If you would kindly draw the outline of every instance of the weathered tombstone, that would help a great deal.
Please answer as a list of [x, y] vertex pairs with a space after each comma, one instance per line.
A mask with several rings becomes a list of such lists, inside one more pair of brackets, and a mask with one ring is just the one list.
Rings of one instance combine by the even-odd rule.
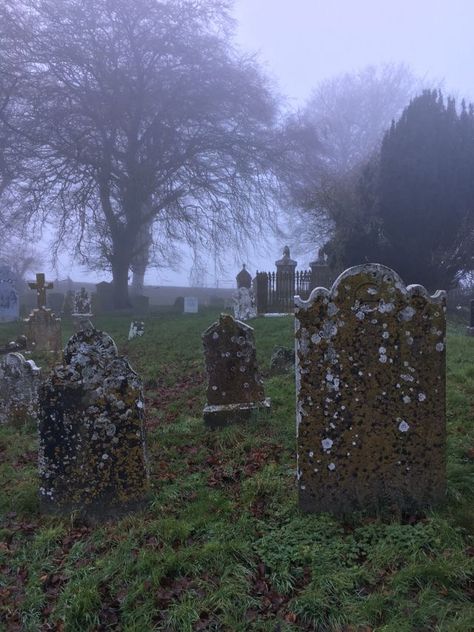
[[432, 297], [419, 285], [406, 286], [393, 270], [378, 264], [368, 264], [348, 269], [338, 277], [331, 289], [315, 288], [306, 302], [296, 297], [296, 339], [297, 423], [299, 504], [302, 510], [341, 513], [387, 503], [408, 510], [425, 507], [443, 498], [445, 491], [445, 292], [438, 292]]
[[234, 316], [236, 320], [245, 321], [257, 317], [257, 309], [253, 290], [245, 287], [242, 287], [237, 289], [237, 290], [233, 297], [234, 303]]
[[79, 291], [75, 292], [74, 296], [73, 311], [73, 316], [85, 316], [92, 317], [91, 299], [88, 293], [83, 286]]
[[198, 313], [198, 298], [196, 297], [184, 297], [184, 313], [191, 313], [193, 314]]
[[218, 322], [213, 323], [202, 335], [205, 355], [206, 368], [208, 376], [207, 403], [203, 414], [205, 423], [211, 427], [220, 427], [235, 422], [249, 420], [258, 410], [269, 410], [270, 400], [265, 398], [263, 384], [257, 365], [253, 328], [241, 322], [234, 320], [231, 315], [222, 314]]
[[148, 485], [144, 419], [144, 404], [141, 380], [123, 357], [118, 356], [116, 345], [110, 336], [91, 327], [78, 331], [69, 341], [64, 351], [64, 364], [54, 368], [39, 390], [39, 471], [41, 480], [40, 497], [42, 510], [48, 513], [67, 513], [77, 511], [92, 522], [123, 514], [142, 506], [145, 501]]
[[22, 424], [27, 421], [36, 419], [36, 412], [37, 398], [40, 376], [40, 370], [32, 360], [26, 360], [20, 353], [12, 352], [0, 358], [0, 423]]
[[143, 321], [139, 321], [135, 320], [131, 322], [129, 333], [128, 340], [132, 340], [136, 337], [140, 337], [144, 335], [144, 330], [145, 326]]
[[36, 274], [36, 283], [29, 283], [29, 287], [37, 291], [37, 309], [34, 309], [25, 322], [25, 332], [28, 342], [28, 348], [37, 351], [41, 351], [59, 353], [62, 345], [61, 319], [56, 317], [52, 310], [45, 307], [46, 303], [46, 291], [53, 288], [53, 284], [45, 281], [44, 273]]
[[19, 319], [20, 308], [18, 291], [15, 286], [15, 280], [13, 272], [6, 266], [0, 266], [0, 322], [12, 322]]
[[113, 287], [112, 283], [105, 282], [96, 283], [95, 308], [98, 313], [108, 312], [114, 310], [113, 291]]
[[294, 349], [290, 349], [280, 346], [278, 346], [273, 349], [270, 361], [270, 375], [276, 375], [292, 373], [294, 371], [295, 361], [295, 354]]
[[467, 327], [467, 334], [470, 336], [474, 336], [474, 299], [470, 301], [470, 326]]

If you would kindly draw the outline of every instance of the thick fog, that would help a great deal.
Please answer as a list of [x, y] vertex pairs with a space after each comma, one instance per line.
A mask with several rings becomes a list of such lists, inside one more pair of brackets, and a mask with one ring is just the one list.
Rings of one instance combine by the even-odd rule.
[[[471, 33], [474, 20], [474, 3], [470, 0], [399, 0], [392, 2], [381, 0], [292, 0], [237, 0], [234, 13], [237, 24], [235, 41], [243, 50], [257, 54], [266, 72], [275, 82], [279, 91], [286, 99], [287, 107], [293, 109], [303, 105], [318, 82], [336, 75], [361, 69], [369, 64], [404, 63], [428, 86], [442, 86], [444, 92], [460, 98], [474, 99], [474, 40]], [[212, 260], [207, 262], [207, 285], [227, 285], [233, 280], [243, 258], [251, 269], [272, 269], [274, 260], [280, 256], [286, 238], [268, 236], [267, 246], [260, 237], [245, 256], [230, 254], [226, 266], [219, 271]], [[146, 282], [153, 285], [187, 285], [192, 263], [189, 253], [184, 252], [180, 271], [152, 270], [147, 273]], [[58, 270], [49, 272], [62, 278], [68, 274], [75, 280], [98, 280], [107, 278], [107, 274], [91, 273], [79, 268], [64, 257]], [[306, 266], [316, 253], [316, 243], [314, 251], [298, 258], [301, 266]]]

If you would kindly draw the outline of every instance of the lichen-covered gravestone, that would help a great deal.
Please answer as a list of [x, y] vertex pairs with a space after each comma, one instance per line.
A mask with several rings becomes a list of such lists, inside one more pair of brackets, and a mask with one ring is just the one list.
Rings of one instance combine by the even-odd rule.
[[386, 503], [408, 510], [425, 507], [443, 498], [445, 487], [445, 292], [438, 292], [431, 298], [423, 287], [414, 284], [407, 288], [395, 272], [378, 264], [369, 264], [348, 269], [338, 277], [330, 291], [320, 288], [314, 289], [307, 302], [296, 298], [297, 422], [299, 503], [303, 510], [341, 513]]
[[20, 353], [12, 352], [0, 358], [0, 423], [21, 424], [27, 421], [36, 419], [36, 410], [38, 390], [40, 379], [40, 368], [31, 360], [26, 360]]
[[144, 335], [145, 327], [144, 322], [135, 320], [133, 321], [132, 321], [130, 326], [128, 338], [129, 341], [137, 337], [140, 337]]
[[221, 314], [219, 321], [210, 326], [202, 335], [205, 355], [206, 368], [208, 376], [207, 403], [203, 414], [205, 423], [211, 427], [220, 427], [235, 422], [248, 420], [259, 410], [269, 410], [270, 400], [265, 398], [263, 383], [257, 365], [254, 332], [252, 328], [226, 314]]
[[64, 351], [64, 364], [54, 368], [39, 393], [39, 468], [41, 481], [40, 494], [41, 505], [44, 512], [59, 513], [79, 512], [87, 519], [94, 521], [123, 514], [142, 506], [145, 500], [148, 486], [142, 383], [125, 358], [119, 356], [114, 342], [108, 335], [89, 326], [75, 334], [69, 341]]

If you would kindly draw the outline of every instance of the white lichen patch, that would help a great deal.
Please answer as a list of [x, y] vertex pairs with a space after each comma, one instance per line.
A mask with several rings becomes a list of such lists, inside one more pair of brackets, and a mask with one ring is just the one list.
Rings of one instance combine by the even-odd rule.
[[400, 320], [405, 322], [411, 320], [416, 313], [416, 311], [413, 307], [409, 306], [408, 306], [399, 312], [399, 318]]
[[323, 450], [327, 451], [331, 449], [333, 445], [333, 440], [329, 438], [326, 438], [322, 440], [321, 443]]
[[441, 352], [444, 350], [444, 344], [440, 342], [441, 343], [437, 343], [435, 347], [436, 351]]
[[399, 431], [404, 433], [408, 431], [410, 426], [409, 425], [405, 420], [403, 420], [399, 423], [398, 427]]
[[332, 462], [327, 466], [328, 468], [328, 470], [333, 471], [336, 469], [336, 465]]
[[422, 402], [426, 400], [426, 394], [422, 392], [421, 391], [418, 395], [418, 401]]

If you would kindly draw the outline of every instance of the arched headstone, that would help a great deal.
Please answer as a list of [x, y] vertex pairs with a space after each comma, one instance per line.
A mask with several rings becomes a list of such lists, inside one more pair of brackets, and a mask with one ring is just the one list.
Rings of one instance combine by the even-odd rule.
[[378, 264], [369, 264], [351, 268], [340, 275], [330, 290], [320, 288], [314, 289], [307, 302], [296, 299], [296, 346], [298, 478], [300, 508], [309, 511], [327, 511], [342, 513], [386, 502], [408, 509], [426, 506], [444, 498], [445, 484], [445, 292], [438, 292], [431, 298], [423, 287], [416, 285], [407, 287], [393, 270]]
[[142, 506], [145, 500], [148, 484], [144, 418], [144, 403], [141, 380], [131, 368], [125, 358], [119, 356], [114, 341], [108, 335], [89, 326], [76, 334], [69, 340], [64, 352], [64, 364], [53, 369], [49, 377], [40, 389], [39, 430], [39, 468], [41, 481], [40, 496], [42, 509], [47, 512], [58, 513], [78, 512], [93, 521], [125, 513]]

